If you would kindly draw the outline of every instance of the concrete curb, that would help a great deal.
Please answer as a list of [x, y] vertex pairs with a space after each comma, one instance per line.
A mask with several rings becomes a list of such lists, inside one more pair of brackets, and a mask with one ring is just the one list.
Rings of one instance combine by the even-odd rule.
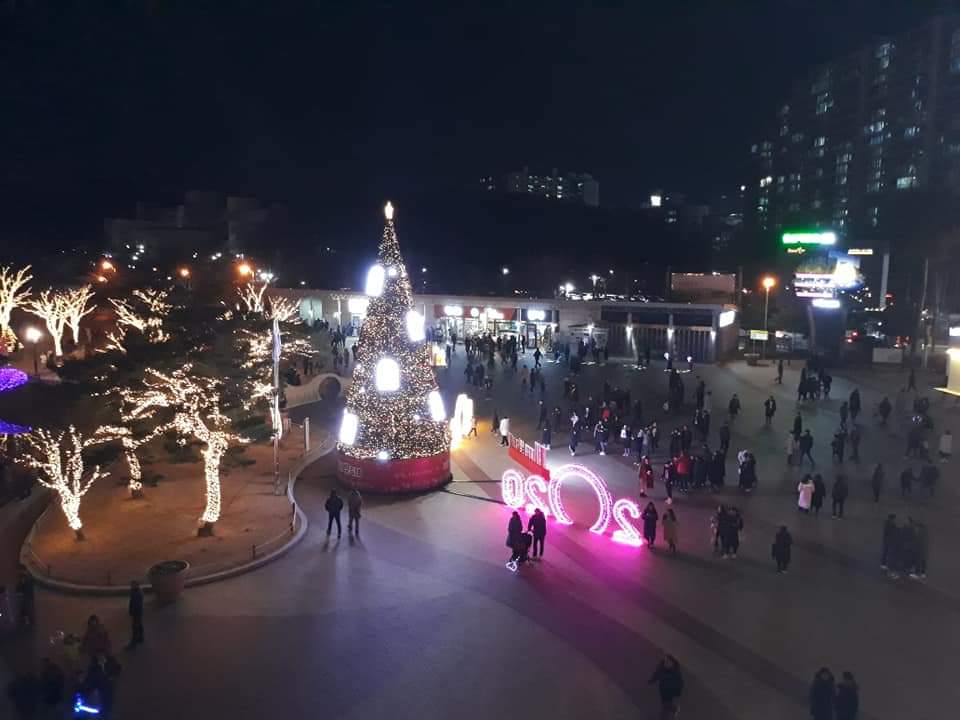
[[[294, 505], [299, 526], [296, 532], [281, 546], [263, 556], [242, 564], [204, 575], [194, 577], [188, 576], [185, 583], [187, 588], [209, 584], [238, 576], [250, 572], [278, 559], [287, 553], [303, 540], [309, 529], [309, 521], [295, 499], [294, 492], [296, 484], [305, 469], [335, 449], [335, 442], [329, 442], [304, 456], [287, 486], [287, 497]], [[37, 585], [56, 592], [72, 595], [93, 596], [126, 596], [130, 590], [125, 586], [108, 586], [76, 584], [44, 576], [32, 563], [30, 557], [21, 553], [21, 558]], [[141, 585], [143, 592], [152, 592], [152, 586], [147, 582]]]

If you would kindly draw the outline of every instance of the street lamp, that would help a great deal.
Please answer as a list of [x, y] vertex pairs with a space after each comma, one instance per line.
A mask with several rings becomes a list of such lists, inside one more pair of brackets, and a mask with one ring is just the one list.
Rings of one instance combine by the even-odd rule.
[[181, 267], [178, 272], [181, 278], [186, 279], [190, 277], [191, 273], [189, 269], [185, 267]]
[[101, 269], [104, 271], [111, 271], [116, 269], [114, 265], [109, 259], [104, 259], [100, 264]]
[[508, 267], [502, 267], [501, 271], [502, 275], [506, 276], [507, 275], [511, 272], [510, 271]]
[[26, 329], [24, 335], [26, 340], [33, 345], [34, 376], [39, 376], [38, 356], [37, 343], [43, 338], [43, 332], [35, 327], [31, 326]]
[[[766, 276], [762, 279], [761, 284], [765, 291], [764, 316], [764, 331], [768, 334], [768, 320], [769, 298], [770, 291], [776, 284], [776, 279], [771, 276]], [[762, 357], [765, 357], [765, 351], [768, 340], [765, 340], [762, 346]]]
[[241, 277], [249, 277], [253, 275], [253, 270], [251, 266], [246, 262], [241, 262], [237, 267], [237, 271]]

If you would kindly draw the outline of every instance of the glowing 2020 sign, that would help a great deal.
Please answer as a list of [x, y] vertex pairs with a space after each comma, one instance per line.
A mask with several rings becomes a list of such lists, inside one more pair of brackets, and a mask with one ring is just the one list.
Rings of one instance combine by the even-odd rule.
[[504, 503], [515, 510], [525, 506], [528, 513], [539, 507], [546, 515], [552, 515], [559, 524], [569, 525], [574, 524], [561, 501], [561, 488], [566, 481], [576, 479], [584, 480], [595, 493], [599, 503], [599, 512], [596, 520], [588, 530], [600, 536], [605, 533], [612, 519], [619, 526], [612, 536], [613, 541], [638, 547], [642, 545], [641, 535], [631, 521], [641, 518], [641, 510], [632, 500], [621, 498], [614, 502], [606, 482], [592, 471], [581, 465], [567, 464], [552, 472], [549, 482], [539, 475], [531, 475], [525, 478], [516, 469], [509, 469], [503, 473], [501, 488]]

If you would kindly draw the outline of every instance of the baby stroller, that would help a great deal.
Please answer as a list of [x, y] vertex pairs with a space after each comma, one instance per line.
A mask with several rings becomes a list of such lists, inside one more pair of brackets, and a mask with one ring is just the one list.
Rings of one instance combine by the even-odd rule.
[[528, 532], [524, 532], [519, 535], [517, 540], [513, 546], [513, 555], [505, 566], [513, 572], [518, 570], [519, 566], [525, 563], [529, 560], [529, 552], [533, 541], [532, 534]]

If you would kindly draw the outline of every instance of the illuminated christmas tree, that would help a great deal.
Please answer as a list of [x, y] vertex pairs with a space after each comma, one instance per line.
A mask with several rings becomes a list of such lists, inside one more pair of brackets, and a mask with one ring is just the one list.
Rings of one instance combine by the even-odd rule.
[[376, 264], [367, 272], [366, 291], [369, 301], [366, 318], [359, 335], [357, 359], [340, 429], [338, 475], [348, 485], [375, 492], [405, 492], [429, 489], [445, 483], [450, 477], [449, 459], [450, 437], [444, 404], [438, 389], [425, 338], [424, 317], [412, 308], [412, 288], [399, 248], [393, 218], [393, 207], [388, 203], [385, 209], [386, 222]]

